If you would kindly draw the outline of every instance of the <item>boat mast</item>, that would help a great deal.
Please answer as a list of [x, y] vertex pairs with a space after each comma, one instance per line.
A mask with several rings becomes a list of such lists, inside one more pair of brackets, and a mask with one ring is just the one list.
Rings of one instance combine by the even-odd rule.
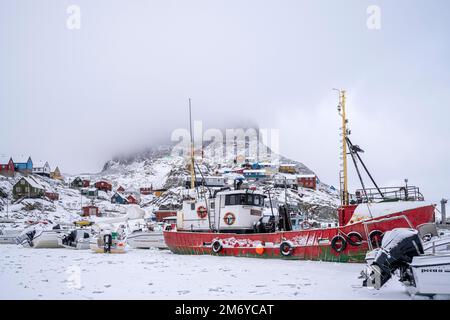
[[194, 142], [192, 126], [191, 106], [191, 98], [189, 98], [189, 120], [190, 134], [191, 142], [190, 151], [191, 155], [190, 160], [190, 165], [191, 183], [191, 189], [195, 189], [195, 177], [194, 158]]
[[341, 157], [342, 161], [342, 169], [339, 174], [340, 176], [340, 189], [341, 205], [349, 205], [348, 180], [347, 154], [347, 137], [348, 133], [347, 125], [348, 121], [346, 117], [346, 90], [339, 90], [339, 99], [338, 112], [342, 119], [341, 135], [342, 139], [341, 141], [342, 143], [341, 149], [342, 149]]

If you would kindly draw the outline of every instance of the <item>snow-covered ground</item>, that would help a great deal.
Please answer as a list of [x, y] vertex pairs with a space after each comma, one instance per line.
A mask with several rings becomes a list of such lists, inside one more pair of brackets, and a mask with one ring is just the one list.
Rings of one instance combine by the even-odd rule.
[[379, 291], [361, 287], [361, 279], [357, 279], [364, 265], [305, 261], [265, 260], [250, 258], [175, 255], [166, 250], [131, 250], [125, 254], [107, 255], [94, 253], [89, 250], [81, 251], [62, 249], [35, 249], [12, 245], [0, 245], [0, 299], [225, 299], [407, 299], [411, 298], [395, 278]]

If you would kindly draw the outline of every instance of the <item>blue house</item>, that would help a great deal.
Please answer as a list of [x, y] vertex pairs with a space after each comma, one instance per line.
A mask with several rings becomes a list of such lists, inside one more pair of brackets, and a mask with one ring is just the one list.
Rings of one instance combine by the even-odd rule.
[[243, 174], [245, 178], [249, 179], [263, 179], [267, 177], [266, 174], [265, 170], [243, 170]]
[[31, 157], [27, 157], [29, 158], [21, 158], [14, 160], [14, 166], [15, 170], [26, 174], [32, 173], [33, 167], [33, 163]]
[[116, 192], [111, 198], [111, 203], [120, 204], [127, 204], [128, 202], [126, 196], [119, 192]]

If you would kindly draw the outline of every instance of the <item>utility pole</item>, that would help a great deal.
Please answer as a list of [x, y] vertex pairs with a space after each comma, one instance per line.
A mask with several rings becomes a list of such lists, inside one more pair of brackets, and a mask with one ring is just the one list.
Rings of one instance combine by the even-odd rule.
[[441, 224], [446, 224], [446, 205], [448, 201], [447, 199], [442, 199], [441, 202], [441, 211], [442, 219]]

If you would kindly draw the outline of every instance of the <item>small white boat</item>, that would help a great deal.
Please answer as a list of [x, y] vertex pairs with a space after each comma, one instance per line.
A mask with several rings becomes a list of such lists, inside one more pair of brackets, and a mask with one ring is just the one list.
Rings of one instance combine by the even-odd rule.
[[23, 230], [9, 229], [0, 229], [0, 244], [16, 244], [18, 243], [18, 239], [17, 238], [19, 237]]
[[413, 280], [403, 281], [403, 283], [411, 295], [428, 295], [432, 296], [437, 294], [450, 295], [450, 254], [441, 254], [433, 254], [418, 256], [414, 257], [409, 266], [413, 276]]
[[66, 229], [53, 229], [49, 230], [43, 230], [38, 232], [37, 231], [32, 240], [32, 245], [30, 245], [34, 248], [63, 248], [63, 247], [59, 242], [60, 237], [61, 237], [68, 234], [68, 230]]
[[86, 229], [77, 229], [73, 230], [67, 234], [63, 234], [58, 236], [58, 244], [64, 248], [80, 250], [90, 249], [90, 243], [91, 235], [90, 230]]
[[127, 242], [132, 248], [139, 249], [146, 249], [153, 248], [164, 249], [168, 249], [164, 239], [163, 230], [168, 230], [176, 228], [176, 216], [172, 217], [168, 217], [164, 218], [162, 222], [146, 224], [143, 228], [135, 230], [127, 236]]
[[[417, 230], [403, 228], [399, 228], [386, 232], [382, 241], [381, 247], [366, 254], [367, 268], [361, 274], [364, 279], [363, 285], [380, 289], [398, 270], [399, 280], [411, 295], [423, 295], [427, 296], [444, 295], [450, 295], [450, 252], [445, 249], [439, 251], [437, 243], [445, 244], [444, 249], [448, 242], [448, 236], [438, 240], [437, 233], [431, 224]], [[431, 231], [424, 233], [425, 229]], [[428, 246], [426, 251], [424, 246]], [[433, 238], [433, 242], [429, 241]]]
[[146, 249], [153, 248], [166, 249], [168, 248], [165, 243], [162, 229], [160, 230], [134, 230], [131, 234], [127, 236], [127, 242], [132, 248], [139, 249]]

